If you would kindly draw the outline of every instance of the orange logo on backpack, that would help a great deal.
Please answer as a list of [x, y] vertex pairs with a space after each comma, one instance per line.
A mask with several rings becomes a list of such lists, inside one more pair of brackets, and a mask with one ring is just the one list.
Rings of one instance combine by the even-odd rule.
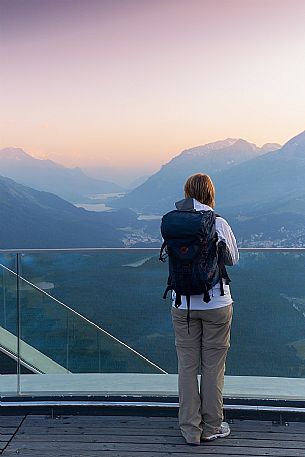
[[187, 253], [189, 249], [187, 246], [181, 246], [180, 249], [181, 254], [187, 254]]

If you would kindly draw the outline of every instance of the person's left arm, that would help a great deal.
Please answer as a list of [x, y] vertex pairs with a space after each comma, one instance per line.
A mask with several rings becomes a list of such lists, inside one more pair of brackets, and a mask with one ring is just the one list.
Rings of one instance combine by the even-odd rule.
[[235, 237], [231, 228], [227, 221], [220, 217], [216, 217], [216, 229], [218, 236], [218, 248], [222, 253], [225, 265], [231, 266], [236, 264], [239, 259], [239, 254]]

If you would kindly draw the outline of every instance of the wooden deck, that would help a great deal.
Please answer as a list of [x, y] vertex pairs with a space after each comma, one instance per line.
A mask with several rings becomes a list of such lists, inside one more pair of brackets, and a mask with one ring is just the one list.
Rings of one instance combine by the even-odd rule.
[[271, 456], [294, 457], [305, 456], [305, 423], [297, 422], [292, 422], [287, 425], [276, 425], [266, 421], [243, 421], [235, 420], [231, 426], [232, 432], [229, 437], [196, 447], [187, 446], [181, 436], [178, 428], [177, 419], [170, 417], [98, 416], [65, 416], [53, 417], [42, 415], [27, 415], [23, 416], [0, 416], [0, 452], [2, 456], [55, 457], [98, 457], [184, 457], [192, 455], [208, 457], [225, 456]]

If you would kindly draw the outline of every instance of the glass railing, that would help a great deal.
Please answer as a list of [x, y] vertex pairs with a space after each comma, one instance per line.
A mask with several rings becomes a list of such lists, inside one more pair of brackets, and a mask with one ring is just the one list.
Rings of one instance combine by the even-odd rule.
[[[158, 249], [85, 249], [77, 250], [24, 251], [18, 254], [2, 254], [0, 260], [3, 278], [2, 285], [1, 330], [15, 342], [16, 375], [15, 384], [19, 393], [72, 392], [164, 393], [177, 395], [177, 362], [170, 313], [171, 301], [162, 299], [167, 277], [167, 265], [158, 261]], [[230, 269], [234, 310], [231, 345], [226, 367], [227, 389], [245, 396], [247, 390], [261, 392], [265, 385], [266, 396], [275, 389], [282, 392], [282, 396], [301, 398], [305, 393], [305, 249], [242, 249], [239, 264]]]

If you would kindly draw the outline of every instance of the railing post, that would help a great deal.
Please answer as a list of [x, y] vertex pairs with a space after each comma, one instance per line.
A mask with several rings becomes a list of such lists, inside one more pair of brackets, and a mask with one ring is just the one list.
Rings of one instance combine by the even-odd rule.
[[20, 254], [21, 253], [17, 252], [16, 257], [16, 320], [17, 330], [16, 328], [17, 338], [17, 395], [21, 395], [20, 371], [21, 373], [20, 358], [20, 348], [21, 326], [21, 318], [20, 295]]
[[101, 373], [101, 346], [100, 335], [98, 331], [97, 332], [97, 338], [98, 354], [98, 373]]
[[69, 371], [69, 332], [70, 334], [69, 325], [69, 313], [66, 311], [66, 346], [66, 370]]
[[7, 326], [7, 322], [6, 307], [6, 292], [5, 275], [5, 271], [3, 267], [2, 269], [2, 280], [3, 298], [3, 325], [6, 330]]

